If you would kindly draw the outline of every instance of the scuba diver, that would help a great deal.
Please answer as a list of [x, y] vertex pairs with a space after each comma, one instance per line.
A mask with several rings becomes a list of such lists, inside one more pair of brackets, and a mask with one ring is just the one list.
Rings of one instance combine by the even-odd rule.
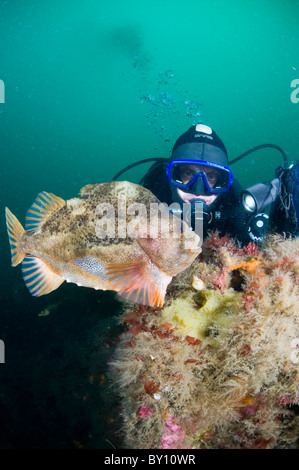
[[[211, 232], [218, 231], [220, 236], [229, 235], [243, 244], [247, 244], [251, 241], [259, 244], [266, 238], [267, 234], [273, 232], [293, 236], [299, 233], [299, 162], [288, 162], [285, 152], [278, 146], [271, 144], [266, 144], [255, 147], [229, 162], [225, 146], [214, 130], [203, 124], [197, 124], [192, 126], [178, 138], [174, 145], [170, 159], [161, 158], [145, 159], [130, 165], [116, 175], [113, 179], [117, 179], [120, 175], [132, 167], [153, 160], [157, 160], [138, 183], [151, 191], [161, 202], [171, 205], [170, 209], [180, 217], [183, 213], [183, 206], [188, 204], [189, 210], [189, 218], [188, 223], [194, 228], [197, 221], [201, 223], [203, 240]], [[280, 151], [284, 161], [276, 170], [276, 177], [269, 182], [257, 184], [244, 190], [235, 178], [229, 166], [252, 152], [265, 147], [271, 147]], [[267, 208], [268, 213], [264, 212]]]

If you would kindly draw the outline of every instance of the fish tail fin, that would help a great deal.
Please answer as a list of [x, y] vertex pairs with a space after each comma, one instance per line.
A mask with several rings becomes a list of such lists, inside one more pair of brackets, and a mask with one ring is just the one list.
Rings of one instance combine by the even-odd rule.
[[6, 206], [5, 210], [7, 230], [8, 234], [11, 252], [11, 262], [13, 267], [17, 266], [18, 264], [22, 262], [26, 254], [22, 252], [19, 245], [20, 238], [25, 234], [25, 230], [21, 224], [16, 217], [12, 213]]

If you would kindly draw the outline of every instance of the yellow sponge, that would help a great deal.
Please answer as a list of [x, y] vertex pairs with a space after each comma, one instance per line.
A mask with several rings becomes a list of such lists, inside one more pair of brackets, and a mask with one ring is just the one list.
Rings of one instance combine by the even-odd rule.
[[237, 319], [237, 313], [240, 309], [242, 298], [241, 294], [231, 289], [227, 289], [223, 292], [214, 290], [205, 289], [192, 293], [184, 298], [175, 298], [170, 305], [162, 309], [161, 313], [164, 319], [178, 328], [176, 334], [184, 336], [191, 336], [206, 342], [212, 346], [216, 346], [219, 340], [224, 334], [223, 329], [229, 328], [234, 325]]

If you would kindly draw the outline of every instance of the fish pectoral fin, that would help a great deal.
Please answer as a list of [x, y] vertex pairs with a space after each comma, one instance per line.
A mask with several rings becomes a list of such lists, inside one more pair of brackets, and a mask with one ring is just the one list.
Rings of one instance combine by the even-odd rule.
[[24, 259], [22, 263], [22, 272], [24, 281], [28, 289], [33, 296], [39, 296], [47, 294], [58, 288], [64, 281], [64, 278], [53, 272], [49, 266], [42, 260], [33, 256], [28, 255]]
[[118, 291], [118, 294], [130, 301], [145, 305], [161, 307], [164, 303], [164, 299], [167, 287], [172, 278], [172, 277], [161, 271], [150, 259], [146, 260], [141, 259], [133, 262], [106, 265], [106, 276], [112, 284], [114, 290]]
[[56, 212], [60, 209], [66, 205], [66, 201], [61, 198], [54, 195], [54, 194], [43, 191], [38, 194], [35, 200], [27, 212], [25, 220], [25, 227], [28, 232], [34, 232], [40, 229], [45, 222]]

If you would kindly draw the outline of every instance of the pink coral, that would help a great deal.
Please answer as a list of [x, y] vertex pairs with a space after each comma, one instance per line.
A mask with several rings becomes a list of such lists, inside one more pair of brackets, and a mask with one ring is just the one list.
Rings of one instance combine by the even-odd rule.
[[143, 417], [150, 416], [154, 415], [154, 411], [153, 411], [147, 406], [141, 406], [138, 413], [138, 417]]
[[176, 418], [171, 417], [166, 420], [164, 431], [165, 431], [162, 437], [161, 446], [162, 449], [169, 449], [182, 448], [182, 443], [185, 438], [185, 434], [182, 429], [182, 428], [177, 422]]
[[244, 252], [248, 255], [252, 255], [256, 256], [260, 254], [259, 250], [257, 246], [254, 242], [249, 242], [249, 244], [248, 245], [243, 247]]

